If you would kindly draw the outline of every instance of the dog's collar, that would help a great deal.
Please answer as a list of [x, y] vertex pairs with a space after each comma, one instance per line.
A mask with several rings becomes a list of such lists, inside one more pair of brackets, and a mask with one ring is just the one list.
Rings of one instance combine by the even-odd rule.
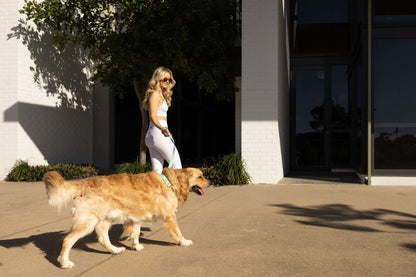
[[176, 195], [176, 191], [175, 189], [170, 182], [166, 176], [162, 173], [160, 175], [164, 181], [167, 186], [167, 187], [171, 188], [171, 189]]

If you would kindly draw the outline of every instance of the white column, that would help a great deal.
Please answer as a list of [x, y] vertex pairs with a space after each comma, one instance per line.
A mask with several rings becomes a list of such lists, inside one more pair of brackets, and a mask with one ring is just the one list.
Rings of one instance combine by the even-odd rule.
[[[288, 162], [288, 139], [289, 135], [288, 120], [289, 116], [288, 111], [289, 101], [288, 92], [288, 73], [286, 43], [286, 30], [284, 22], [284, 9], [281, 1], [271, 0], [248, 0], [242, 2], [242, 79], [241, 102], [241, 144], [242, 156], [247, 165], [247, 169], [252, 178], [254, 183], [277, 183], [284, 175]], [[281, 148], [285, 148], [283, 154]]]

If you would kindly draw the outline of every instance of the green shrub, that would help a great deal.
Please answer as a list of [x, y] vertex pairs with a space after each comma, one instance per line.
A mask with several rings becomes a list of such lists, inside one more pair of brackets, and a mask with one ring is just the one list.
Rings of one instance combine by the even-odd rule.
[[14, 166], [10, 173], [8, 174], [7, 179], [11, 181], [21, 181], [25, 179], [25, 177], [30, 170], [30, 167], [28, 163], [24, 161], [17, 161]]
[[8, 175], [7, 178], [10, 181], [27, 181], [31, 182], [42, 181], [44, 174], [49, 171], [56, 171], [60, 173], [66, 180], [86, 178], [96, 176], [98, 175], [98, 171], [95, 167], [88, 165], [62, 164], [41, 165], [35, 166], [31, 166], [25, 161], [19, 160]]
[[122, 163], [118, 169], [117, 168], [117, 173], [124, 173], [135, 174], [146, 173], [152, 171], [152, 167], [150, 163], [148, 162], [144, 165], [140, 165], [139, 159], [138, 157], [135, 161], [131, 162], [126, 162]]
[[202, 169], [204, 176], [216, 185], [236, 185], [247, 184], [251, 182], [251, 178], [247, 172], [245, 168], [245, 164], [240, 154], [232, 153], [221, 157], [218, 159], [211, 159], [210, 161], [206, 162]]

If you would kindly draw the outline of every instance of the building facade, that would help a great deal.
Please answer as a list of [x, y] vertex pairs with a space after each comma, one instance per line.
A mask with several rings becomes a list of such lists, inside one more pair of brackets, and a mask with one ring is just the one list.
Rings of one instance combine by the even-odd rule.
[[[241, 90], [236, 94], [235, 113], [235, 151], [241, 153], [254, 183], [276, 183], [290, 172], [318, 171], [341, 172], [348, 171], [355, 172], [366, 182], [376, 185], [416, 185], [416, 109], [412, 108], [416, 101], [416, 55], [413, 50], [416, 45], [416, 4], [409, 0], [388, 1], [379, 0], [242, 0], [241, 76], [236, 81]], [[111, 94], [103, 88], [94, 87], [89, 81], [89, 63], [79, 48], [63, 54], [55, 53], [46, 29], [38, 37], [28, 24], [19, 20], [18, 10], [25, 2], [21, 0], [0, 1], [0, 134], [2, 142], [0, 146], [0, 178], [3, 179], [17, 160], [27, 160], [34, 165], [61, 162], [92, 163], [103, 169], [110, 168], [114, 162], [114, 128], [112, 122], [114, 115], [114, 105]]]
[[288, 172], [305, 171], [354, 171], [366, 182], [377, 185], [416, 185], [416, 110], [411, 107], [416, 101], [415, 65], [416, 56], [413, 51], [415, 44], [416, 5], [414, 1], [352, 0], [309, 0], [271, 1], [243, 1], [242, 86], [242, 153], [256, 182], [276, 182]]

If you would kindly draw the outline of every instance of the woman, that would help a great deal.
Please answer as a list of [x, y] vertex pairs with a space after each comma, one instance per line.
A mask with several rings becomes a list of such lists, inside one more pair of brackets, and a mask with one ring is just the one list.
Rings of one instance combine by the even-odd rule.
[[172, 94], [172, 88], [176, 83], [170, 70], [164, 67], [160, 67], [155, 70], [151, 79], [150, 79], [143, 103], [144, 109], [149, 111], [149, 127], [145, 139], [145, 143], [149, 150], [151, 159], [152, 169], [157, 171], [160, 175], [162, 172], [165, 159], [169, 163], [172, 157], [173, 150], [175, 149], [175, 153], [173, 158], [172, 165], [173, 170], [182, 168], [181, 160], [178, 152], [174, 144], [170, 138], [170, 134], [167, 123], [167, 113], [168, 109], [171, 104]]

